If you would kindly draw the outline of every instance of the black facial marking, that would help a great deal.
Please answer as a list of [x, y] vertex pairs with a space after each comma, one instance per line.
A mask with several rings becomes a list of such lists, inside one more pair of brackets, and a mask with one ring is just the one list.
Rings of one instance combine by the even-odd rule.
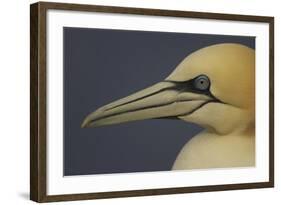
[[191, 92], [199, 94], [203, 94], [208, 96], [214, 99], [220, 101], [210, 92], [211, 83], [207, 75], [200, 75], [192, 79], [185, 81], [178, 81], [166, 80], [162, 82], [169, 82], [174, 84], [175, 86], [172, 88], [180, 92]]
[[193, 113], [196, 111], [209, 103], [221, 103], [219, 101], [215, 100], [211, 100], [207, 101], [199, 105], [199, 106], [192, 110], [188, 112], [178, 115], [177, 117], [181, 117], [192, 114]]

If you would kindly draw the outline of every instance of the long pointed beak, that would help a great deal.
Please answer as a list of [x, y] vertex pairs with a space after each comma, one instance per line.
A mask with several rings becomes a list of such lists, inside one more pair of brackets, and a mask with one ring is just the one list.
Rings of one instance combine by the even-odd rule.
[[115, 124], [139, 120], [158, 118], [168, 118], [182, 116], [187, 115], [193, 112], [207, 102], [213, 99], [209, 96], [186, 91], [182, 86], [178, 86], [176, 83], [169, 81], [163, 81], [136, 93], [106, 105], [98, 109], [94, 112], [88, 115], [82, 123], [81, 127], [94, 127]]

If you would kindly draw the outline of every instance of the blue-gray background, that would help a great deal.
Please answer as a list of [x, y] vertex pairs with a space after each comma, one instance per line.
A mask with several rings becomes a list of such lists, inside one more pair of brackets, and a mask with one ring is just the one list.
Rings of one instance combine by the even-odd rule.
[[129, 31], [76, 28], [64, 27], [64, 175], [75, 175], [155, 171], [161, 171], [170, 170], [177, 155], [185, 143], [202, 130], [199, 126], [178, 120], [147, 120], [96, 128], [80, 128], [82, 122], [86, 115], [103, 105], [128, 95], [162, 80], [172, 72], [179, 62], [189, 54], [201, 48], [218, 43], [240, 43], [253, 48], [255, 47], [255, 37], [189, 34], [157, 32]]

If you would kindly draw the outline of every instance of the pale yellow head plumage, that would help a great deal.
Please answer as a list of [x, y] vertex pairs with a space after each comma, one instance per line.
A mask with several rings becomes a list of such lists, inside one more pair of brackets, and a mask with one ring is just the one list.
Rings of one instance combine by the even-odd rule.
[[[237, 131], [238, 132], [246, 129], [250, 126], [254, 126], [255, 100], [255, 54], [254, 50], [245, 46], [237, 44], [218, 44], [201, 49], [186, 57], [165, 80], [134, 94], [104, 106], [87, 116], [81, 127], [100, 126], [153, 118], [159, 118], [172, 117], [196, 123], [220, 134], [224, 134]], [[198, 86], [194, 83], [198, 78], [204, 76], [207, 80], [203, 83], [209, 83], [208, 89]]]
[[238, 44], [218, 44], [204, 48], [197, 51], [185, 58], [168, 77], [169, 80], [184, 81], [191, 79], [201, 74], [205, 74], [210, 78], [211, 84], [210, 91], [218, 98], [227, 103], [229, 103], [239, 107], [248, 107], [253, 105], [255, 92], [255, 54], [254, 50], [245, 46]]
[[167, 79], [183, 81], [193, 78], [201, 74], [204, 74], [208, 76], [211, 82], [210, 90], [213, 95], [226, 104], [210, 103], [191, 115], [180, 118], [182, 119], [200, 124], [209, 127], [213, 128], [218, 132], [225, 133], [235, 131], [240, 131], [248, 126], [254, 126], [255, 108], [255, 54], [254, 50], [245, 46], [238, 44], [218, 44], [201, 49], [190, 55], [182, 61]]

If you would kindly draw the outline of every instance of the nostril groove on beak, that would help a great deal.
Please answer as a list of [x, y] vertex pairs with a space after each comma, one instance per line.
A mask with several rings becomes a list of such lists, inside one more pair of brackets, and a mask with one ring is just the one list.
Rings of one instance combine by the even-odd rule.
[[137, 98], [123, 103], [110, 107], [104, 110], [107, 111], [108, 111], [121, 106], [126, 105], [130, 103], [136, 102], [138, 101], [146, 98], [157, 94], [164, 91], [173, 89], [173, 87], [166, 87], [168, 88], [163, 88], [154, 92], [148, 94]]

